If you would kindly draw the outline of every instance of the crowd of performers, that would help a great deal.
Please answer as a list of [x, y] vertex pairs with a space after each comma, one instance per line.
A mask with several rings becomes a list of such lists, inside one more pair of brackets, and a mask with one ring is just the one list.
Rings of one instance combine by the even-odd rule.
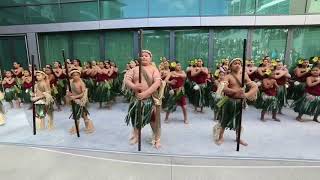
[[[152, 145], [156, 148], [160, 148], [161, 126], [160, 112], [165, 111], [164, 123], [170, 123], [169, 115], [175, 112], [178, 106], [181, 107], [184, 123], [188, 125], [189, 121], [187, 114], [187, 101], [193, 105], [195, 113], [203, 113], [204, 107], [210, 107], [213, 112], [213, 117], [217, 122], [213, 129], [215, 142], [219, 145], [223, 143], [224, 129], [239, 130], [240, 108], [249, 105], [261, 110], [261, 121], [266, 121], [266, 115], [271, 114], [273, 120], [280, 121], [276, 114], [282, 114], [282, 108], [286, 106], [291, 108], [298, 113], [296, 120], [303, 121], [302, 115], [309, 115], [314, 116], [313, 120], [319, 123], [318, 116], [320, 112], [320, 58], [316, 57], [298, 60], [297, 65], [289, 69], [278, 59], [272, 60], [267, 55], [257, 66], [253, 60], [246, 60], [246, 72], [244, 78], [245, 87], [242, 87], [242, 61], [239, 57], [231, 60], [225, 59], [218, 63], [215, 71], [211, 72], [205, 67], [202, 59], [196, 59], [189, 62], [189, 67], [184, 71], [179, 61], [172, 61], [162, 58], [159, 66], [152, 62], [152, 52], [143, 49], [141, 60], [141, 82], [139, 82], [139, 61], [133, 60], [127, 63], [125, 71], [120, 72], [115, 63], [111, 61], [97, 61], [86, 62], [82, 65], [80, 60], [67, 61], [66, 67], [58, 61], [35, 71], [35, 92], [32, 94], [32, 83], [31, 64], [28, 69], [23, 69], [19, 63], [14, 62], [12, 70], [4, 72], [2, 80], [2, 91], [4, 95], [0, 92], [0, 98], [10, 103], [11, 107], [20, 107], [20, 103], [28, 104], [35, 103], [37, 128], [42, 129], [46, 128], [50, 129], [54, 128], [53, 110], [60, 111], [62, 106], [69, 105], [71, 101], [75, 102], [75, 116], [79, 125], [79, 119], [84, 118], [85, 133], [91, 133], [95, 130], [87, 108], [88, 103], [98, 103], [100, 108], [111, 108], [115, 101], [116, 96], [123, 96], [129, 104], [128, 112], [125, 118], [125, 122], [133, 127], [130, 144], [136, 144], [138, 140], [139, 129], [150, 123], [153, 132]], [[2, 105], [0, 103], [0, 125], [5, 124]], [[72, 127], [69, 133], [76, 134], [76, 128]], [[68, 76], [70, 80], [71, 89], [67, 88]], [[240, 140], [241, 145], [247, 145], [246, 141]], [[138, 119], [140, 114], [142, 121]]]

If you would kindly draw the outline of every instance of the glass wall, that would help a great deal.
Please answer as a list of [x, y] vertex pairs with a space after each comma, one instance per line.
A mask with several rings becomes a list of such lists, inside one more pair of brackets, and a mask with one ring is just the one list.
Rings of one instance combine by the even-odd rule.
[[160, 61], [160, 57], [166, 57], [168, 60], [169, 56], [169, 52], [170, 38], [170, 31], [160, 30], [149, 30], [147, 31], [143, 31], [143, 48], [151, 51], [153, 55], [153, 61], [157, 63], [161, 62]]
[[133, 32], [129, 31], [109, 31], [104, 34], [105, 44], [105, 51], [104, 49], [106, 59], [109, 59], [116, 62], [117, 65], [119, 66], [120, 70], [124, 70], [124, 67], [125, 69], [127, 63], [134, 58], [133, 45], [134, 45], [133, 40]]
[[73, 50], [73, 58], [75, 58], [79, 59], [83, 61], [94, 60], [100, 59], [100, 54], [99, 33], [97, 32], [82, 32], [80, 33], [74, 33], [72, 34]]
[[318, 0], [308, 0], [307, 9], [307, 13], [320, 13], [320, 1]]
[[290, 52], [290, 62], [294, 62], [299, 58], [307, 58], [307, 59], [313, 56], [320, 56], [320, 28], [318, 27], [309, 27], [305, 28], [298, 28], [294, 29], [293, 34], [293, 39], [292, 48]]
[[0, 69], [3, 70], [10, 70], [12, 67], [12, 63], [15, 61], [20, 63], [21, 65], [26, 67], [28, 64], [28, 59], [25, 41], [25, 37], [23, 36], [0, 36], [0, 65], [1, 65]]
[[208, 55], [208, 44], [209, 34], [208, 30], [177, 30], [179, 31], [175, 31], [175, 56], [176, 60], [180, 61], [183, 66], [187, 67], [189, 61], [194, 59], [195, 58], [202, 58], [204, 62], [205, 65], [207, 65]]
[[213, 56], [214, 64], [212, 65], [216, 66], [216, 63], [219, 63], [221, 59], [227, 58], [230, 59], [237, 57], [241, 57], [242, 59], [243, 53], [243, 39], [247, 38], [247, 29], [216, 29], [218, 30], [214, 30], [213, 41], [213, 52], [214, 52]]
[[155, 17], [204, 16], [227, 16], [250, 15], [289, 15], [311, 13], [320, 13], [320, 3], [316, 0], [172, 0], [98, 0], [46, 0], [42, 1], [38, 0], [17, 0], [13, 1], [5, 0], [0, 2], [0, 25], [30, 24], [45, 23], [89, 21], [108, 19], [142, 18]]
[[202, 0], [201, 9], [201, 15], [206, 16], [218, 16], [225, 15], [223, 16], [230, 15], [253, 15], [255, 11], [255, 0], [240, 0], [236, 1], [224, 0]]
[[70, 44], [71, 43], [70, 36], [66, 33], [60, 33], [54, 34], [56, 33], [51, 33], [49, 34], [40, 34], [39, 37], [39, 45], [40, 55], [42, 63], [40, 64], [52, 64], [53, 62], [58, 60], [58, 61], [62, 62], [63, 60], [62, 53], [62, 49], [64, 49], [66, 58], [71, 58], [70, 49], [69, 50]]
[[157, 0], [155, 1], [150, 1], [149, 7], [150, 17], [157, 17], [176, 16], [199, 16], [199, 1], [197, 0]]
[[281, 60], [284, 60], [285, 51], [286, 47], [287, 33], [288, 29], [255, 29], [254, 31], [252, 44], [253, 60], [260, 61], [265, 56], [269, 56], [273, 59], [278, 58]]
[[101, 0], [100, 3], [101, 19], [109, 19], [130, 18], [136, 18], [147, 17], [148, 15], [148, 0], [133, 0], [135, 1], [129, 0]]

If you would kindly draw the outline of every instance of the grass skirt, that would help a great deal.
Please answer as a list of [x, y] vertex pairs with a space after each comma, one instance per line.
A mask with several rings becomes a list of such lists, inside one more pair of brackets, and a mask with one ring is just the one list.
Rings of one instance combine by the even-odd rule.
[[44, 104], [35, 104], [35, 107], [36, 117], [41, 119], [45, 118], [47, 114], [52, 114], [53, 112], [53, 105], [52, 103], [48, 105]]
[[135, 128], [143, 128], [143, 127], [151, 122], [152, 114], [153, 110], [153, 106], [154, 104], [152, 98], [147, 98], [149, 99], [144, 100], [141, 102], [141, 106], [142, 122], [139, 122], [138, 115], [138, 102], [140, 102], [136, 99], [135, 99], [130, 103], [127, 116], [126, 115], [125, 121], [127, 124], [128, 125], [129, 125], [131, 121], [131, 125]]
[[174, 94], [167, 93], [169, 94], [169, 96], [166, 103], [166, 107], [162, 108], [167, 112], [171, 112], [169, 113], [176, 111], [177, 106], [180, 105], [184, 105], [185, 101], [185, 100], [182, 99], [185, 98], [185, 94], [182, 90], [178, 92], [173, 90], [170, 91], [174, 91]]
[[5, 101], [10, 102], [13, 100], [17, 100], [18, 96], [18, 93], [17, 86], [14, 86], [10, 88], [6, 88], [5, 91], [5, 98], [4, 96]]
[[263, 93], [261, 95], [261, 102], [260, 102], [258, 107], [256, 108], [261, 109], [263, 110], [261, 111], [268, 112], [277, 112], [277, 111], [279, 108], [279, 102], [276, 96], [269, 96]]
[[[86, 107], [84, 106], [82, 106], [76, 103], [74, 103], [75, 115], [76, 113], [75, 117], [77, 121], [78, 120], [82, 117], [84, 117], [84, 116], [89, 114], [89, 113]], [[71, 113], [70, 118], [74, 119], [73, 118], [73, 111], [72, 114]], [[72, 112], [72, 109], [71, 110]]]
[[240, 109], [241, 107], [242, 109], [241, 100], [236, 99], [228, 98], [222, 107], [221, 112], [221, 119], [219, 119], [220, 121], [221, 127], [227, 129], [235, 130], [239, 128], [240, 120], [241, 116]]
[[291, 99], [296, 100], [300, 99], [301, 97], [304, 93], [306, 85], [306, 83], [301, 82], [297, 82], [296, 80], [295, 84], [296, 83], [293, 88], [291, 96]]
[[98, 82], [97, 85], [95, 93], [95, 97], [94, 100], [97, 102], [107, 102], [111, 100], [111, 86], [109, 82], [105, 81], [101, 82]]
[[288, 104], [287, 99], [287, 89], [285, 85], [282, 85], [281, 87], [280, 85], [277, 91], [277, 95], [278, 103], [279, 110], [283, 109], [281, 108], [287, 105]]
[[293, 102], [294, 103], [290, 106], [294, 109], [294, 111], [300, 114], [304, 114], [313, 116], [314, 115], [319, 115], [320, 113], [320, 96], [314, 96], [310, 94], [306, 93], [301, 98]]
[[192, 89], [191, 102], [195, 107], [208, 107], [209, 105], [209, 96], [210, 92], [206, 84], [203, 84], [199, 85], [195, 83], [193, 83], [194, 86], [192, 87], [198, 86], [199, 88], [198, 90]]
[[87, 89], [88, 89], [88, 98], [90, 102], [94, 101], [94, 95], [96, 87], [95, 84], [94, 80], [91, 78], [87, 78], [89, 79], [85, 79], [83, 80], [85, 84]]
[[22, 93], [22, 99], [24, 103], [31, 103], [31, 97], [32, 89], [30, 88], [28, 89], [23, 89], [21, 95]]

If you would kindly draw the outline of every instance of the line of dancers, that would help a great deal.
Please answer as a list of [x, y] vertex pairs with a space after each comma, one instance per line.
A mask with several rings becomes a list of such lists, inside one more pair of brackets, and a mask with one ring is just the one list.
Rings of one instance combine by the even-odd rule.
[[[264, 122], [268, 119], [265, 115], [271, 114], [272, 119], [279, 122], [278, 114], [282, 114], [283, 106], [291, 107], [298, 115], [295, 120], [303, 121], [303, 115], [313, 115], [313, 121], [319, 122], [318, 117], [320, 113], [320, 57], [313, 57], [309, 59], [299, 59], [295, 65], [289, 68], [278, 59], [271, 60], [267, 55], [258, 63], [251, 60], [246, 60], [246, 69], [244, 83], [246, 87], [241, 88], [242, 80], [242, 61], [239, 57], [231, 60], [224, 59], [216, 64], [216, 69], [211, 72], [204, 64], [202, 58], [191, 60], [185, 71], [179, 61], [172, 61], [162, 58], [158, 66], [152, 62], [152, 52], [143, 49], [141, 60], [141, 83], [139, 83], [139, 61], [133, 60], [126, 64], [126, 69], [120, 72], [114, 61], [94, 61], [81, 63], [80, 59], [68, 60], [65, 68], [59, 61], [47, 65], [42, 69], [38, 69], [34, 77], [36, 78], [35, 92], [32, 94], [32, 81], [31, 66], [24, 70], [18, 62], [13, 62], [13, 69], [5, 72], [1, 83], [4, 94], [3, 99], [10, 103], [11, 107], [20, 107], [21, 101], [25, 104], [33, 102], [36, 108], [37, 129], [54, 129], [54, 109], [59, 112], [62, 106], [69, 105], [71, 100], [76, 103], [76, 117], [79, 126], [80, 118], [84, 119], [85, 133], [91, 133], [95, 131], [93, 121], [89, 118], [87, 104], [92, 103], [98, 103], [100, 108], [111, 108], [116, 101], [115, 96], [122, 96], [129, 104], [128, 113], [125, 118], [125, 122], [133, 127], [130, 143], [135, 145], [138, 141], [138, 129], [150, 124], [153, 131], [152, 145], [156, 148], [160, 148], [161, 126], [160, 112], [165, 111], [164, 123], [170, 123], [170, 114], [174, 113], [179, 105], [182, 109], [183, 121], [185, 125], [189, 123], [187, 112], [187, 102], [191, 102], [195, 113], [203, 113], [205, 107], [212, 108], [213, 117], [217, 122], [212, 130], [216, 144], [222, 144], [225, 129], [240, 130], [239, 124], [240, 108], [249, 105], [261, 110], [260, 120]], [[71, 89], [66, 88], [67, 78], [70, 77]], [[74, 135], [76, 128], [72, 127], [69, 132]], [[241, 145], [247, 145], [246, 141], [240, 140]], [[142, 122], [138, 118], [140, 113], [142, 117]], [[70, 72], [67, 76], [66, 69]], [[245, 99], [245, 104], [240, 103]], [[141, 101], [141, 109], [138, 108]], [[49, 118], [46, 123], [45, 118]]]

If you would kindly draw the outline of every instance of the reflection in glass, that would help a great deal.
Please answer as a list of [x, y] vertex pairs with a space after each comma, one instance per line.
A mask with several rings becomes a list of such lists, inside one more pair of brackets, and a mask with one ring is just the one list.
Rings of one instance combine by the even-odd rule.
[[290, 60], [291, 62], [295, 62], [298, 58], [307, 58], [307, 59], [313, 56], [319, 56], [320, 54], [320, 28], [318, 27], [308, 27], [304, 28], [298, 28], [294, 29], [293, 34], [293, 43], [292, 48], [290, 52]]
[[147, 17], [148, 13], [147, 0], [102, 0], [101, 2], [100, 0], [100, 5], [101, 19], [113, 19], [126, 18], [130, 18]]
[[59, 5], [42, 5], [38, 6], [27, 6], [27, 16], [29, 23], [35, 24], [36, 23], [47, 23], [58, 22], [60, 13]]
[[256, 9], [256, 14], [261, 15], [282, 15], [290, 14], [291, 0], [257, 0]]
[[287, 36], [287, 29], [255, 29], [254, 31], [252, 44], [253, 60], [258, 61], [263, 60], [261, 59], [265, 56], [269, 56], [273, 59], [278, 58], [281, 60], [284, 60], [285, 51]]
[[88, 21], [97, 20], [99, 19], [98, 10], [98, 6], [97, 2], [82, 2], [80, 3], [75, 3], [61, 4], [62, 18], [62, 19], [64, 22], [73, 21]]
[[144, 42], [143, 43], [144, 49], [147, 49], [151, 51], [153, 55], [153, 60], [155, 63], [159, 63], [160, 61], [160, 57], [166, 57], [168, 60], [169, 56], [169, 50], [170, 32], [168, 31], [156, 30], [149, 30], [147, 31], [143, 31], [143, 38]]
[[202, 0], [201, 3], [201, 15], [207, 16], [211, 16], [230, 15], [250, 15], [254, 14], [255, 6], [255, 0]]
[[189, 60], [193, 60], [195, 58], [202, 58], [204, 62], [204, 65], [207, 65], [208, 55], [208, 44], [209, 34], [208, 30], [180, 30], [175, 32], [175, 55], [176, 59], [180, 62], [183, 67], [187, 67], [188, 65]]
[[242, 59], [243, 53], [243, 39], [247, 38], [247, 30], [245, 29], [216, 29], [218, 30], [214, 30], [214, 36], [213, 34], [214, 40], [214, 46], [213, 44], [214, 52], [213, 57], [214, 63], [215, 61], [214, 66], [222, 59], [226, 58], [231, 59], [237, 57], [241, 57]]
[[99, 33], [97, 32], [79, 32], [72, 35], [73, 41], [73, 57], [76, 58], [77, 58], [83, 61], [91, 60], [95, 60], [100, 59]]
[[150, 1], [149, 7], [150, 17], [154, 17], [183, 16], [199, 16], [199, 0], [173, 0], [175, 1], [169, 0], [153, 0], [155, 1]]
[[21, 24], [25, 24], [25, 8], [23, 7], [12, 7], [10, 8], [1, 8], [0, 11], [0, 25], [12, 25]]
[[55, 61], [58, 60], [62, 61], [63, 59], [62, 60], [61, 50], [64, 49], [66, 58], [70, 58], [69, 47], [71, 42], [69, 40], [69, 34], [60, 33], [58, 34], [40, 34], [39, 37], [39, 47], [41, 60], [41, 64], [51, 64]]
[[106, 59], [109, 59], [116, 62], [116, 63], [121, 70], [125, 69], [127, 63], [134, 57], [133, 54], [133, 32], [127, 31], [109, 31], [105, 33], [105, 55]]

